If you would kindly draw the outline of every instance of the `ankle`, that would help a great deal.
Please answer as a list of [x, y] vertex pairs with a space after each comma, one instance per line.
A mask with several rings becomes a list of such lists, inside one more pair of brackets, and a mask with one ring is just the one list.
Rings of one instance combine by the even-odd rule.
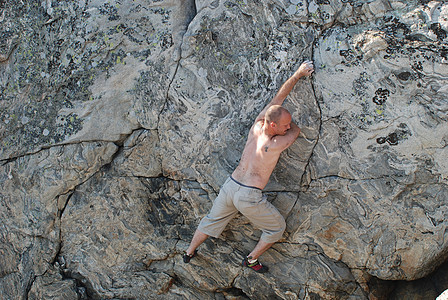
[[242, 265], [249, 268], [259, 273], [265, 273], [267, 272], [269, 268], [268, 267], [261, 264], [258, 260], [259, 259], [252, 260], [254, 259], [250, 256], [248, 256], [243, 260]]
[[247, 259], [250, 264], [255, 263], [257, 260], [257, 258], [253, 258], [253, 257], [249, 255], [248, 257], [247, 255]]
[[197, 250], [195, 250], [191, 253], [193, 254], [188, 254], [188, 252], [186, 251], [184, 251], [183, 258], [184, 263], [189, 263], [191, 259], [197, 255]]

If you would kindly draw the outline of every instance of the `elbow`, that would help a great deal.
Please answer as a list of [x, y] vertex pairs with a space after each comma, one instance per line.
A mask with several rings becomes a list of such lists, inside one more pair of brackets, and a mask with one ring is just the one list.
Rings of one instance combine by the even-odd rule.
[[298, 126], [294, 124], [294, 127], [291, 129], [294, 130], [295, 139], [296, 139], [300, 136], [301, 130]]

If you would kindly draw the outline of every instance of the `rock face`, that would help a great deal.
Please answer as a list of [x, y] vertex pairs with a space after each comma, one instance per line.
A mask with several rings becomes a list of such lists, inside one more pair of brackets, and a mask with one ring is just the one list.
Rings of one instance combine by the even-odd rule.
[[[444, 1], [414, 0], [338, 0], [196, 1], [192, 0], [30, 1], [0, 0], [0, 254], [0, 299], [270, 299], [393, 299], [435, 297], [448, 288], [445, 272], [437, 271], [433, 286], [423, 278], [438, 268], [448, 258], [448, 144], [448, 4]], [[207, 240], [201, 247], [198, 258], [185, 265], [181, 258], [200, 219], [206, 214], [225, 179], [237, 165], [250, 126], [257, 115], [304, 59], [314, 59], [316, 70], [311, 78], [301, 79], [285, 104], [304, 133], [282, 156], [264, 193], [287, 219], [285, 237], [261, 258], [272, 270], [264, 276], [242, 268], [240, 262], [258, 240], [260, 232], [241, 216], [233, 220], [220, 238]]]

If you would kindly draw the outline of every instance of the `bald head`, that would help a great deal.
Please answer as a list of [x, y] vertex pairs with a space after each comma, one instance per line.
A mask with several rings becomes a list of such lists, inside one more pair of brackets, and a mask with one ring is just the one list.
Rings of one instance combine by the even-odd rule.
[[278, 124], [283, 114], [285, 114], [290, 115], [289, 111], [283, 107], [279, 105], [273, 105], [266, 111], [265, 118], [268, 124], [272, 122]]

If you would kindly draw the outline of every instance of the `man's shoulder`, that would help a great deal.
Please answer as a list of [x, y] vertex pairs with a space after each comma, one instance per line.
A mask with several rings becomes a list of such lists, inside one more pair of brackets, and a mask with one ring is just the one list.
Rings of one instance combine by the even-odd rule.
[[262, 124], [260, 125], [264, 124], [265, 118], [260, 118], [256, 120], [255, 123], [256, 124]]
[[256, 132], [254, 131], [258, 132], [262, 130], [261, 129], [264, 123], [264, 119], [260, 119], [256, 121], [255, 121], [253, 125], [252, 126], [251, 131]]

